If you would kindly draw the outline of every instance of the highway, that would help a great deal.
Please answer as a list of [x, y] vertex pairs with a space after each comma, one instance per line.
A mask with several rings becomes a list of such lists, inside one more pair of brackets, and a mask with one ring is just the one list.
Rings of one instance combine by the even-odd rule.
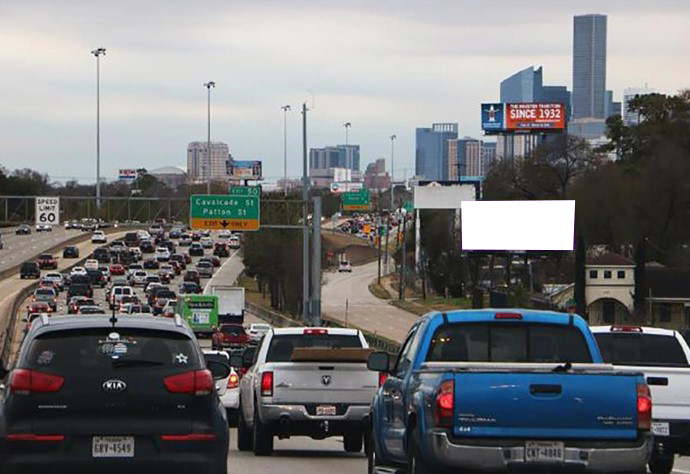
[[0, 230], [4, 244], [4, 248], [0, 250], [0, 272], [15, 266], [52, 247], [73, 237], [81, 235], [81, 230], [66, 230], [61, 226], [56, 226], [52, 232], [43, 232], [37, 233], [32, 225], [32, 235], [15, 235], [16, 227], [10, 228], [4, 228]]

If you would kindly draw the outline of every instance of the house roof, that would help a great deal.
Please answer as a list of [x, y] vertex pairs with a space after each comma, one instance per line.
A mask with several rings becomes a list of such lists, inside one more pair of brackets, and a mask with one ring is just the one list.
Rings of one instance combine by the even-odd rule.
[[665, 298], [686, 298], [690, 299], [690, 267], [647, 267], [645, 272], [648, 287], [651, 291], [652, 297]]
[[589, 257], [586, 261], [586, 265], [605, 266], [634, 266], [635, 262], [632, 260], [619, 254], [608, 252], [601, 255], [594, 257]]

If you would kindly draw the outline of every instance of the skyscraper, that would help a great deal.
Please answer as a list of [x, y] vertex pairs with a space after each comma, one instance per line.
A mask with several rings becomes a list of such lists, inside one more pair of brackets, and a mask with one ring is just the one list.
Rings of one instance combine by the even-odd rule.
[[538, 102], [541, 101], [541, 97], [543, 85], [543, 81], [542, 66], [535, 70], [533, 65], [516, 73], [504, 80], [500, 84], [500, 92], [501, 102], [508, 103]]
[[574, 16], [573, 67], [573, 83], [572, 102], [574, 119], [587, 118], [605, 119], [606, 64], [607, 16], [598, 14]]
[[[187, 148], [187, 175], [189, 180], [193, 182], [206, 182], [208, 178], [208, 142], [190, 142]], [[227, 163], [229, 159], [229, 148], [227, 144], [222, 142], [211, 142], [210, 176], [212, 180], [227, 180], [228, 176], [227, 171]]]
[[449, 180], [449, 165], [448, 140], [453, 140], [458, 138], [458, 123], [434, 123], [431, 128], [416, 128], [416, 137], [415, 174], [428, 180]]
[[310, 149], [310, 169], [346, 168], [355, 171], [360, 171], [360, 145], [339, 145], [334, 147], [315, 148]]
[[639, 122], [639, 117], [637, 113], [629, 111], [629, 102], [635, 97], [654, 93], [657, 92], [653, 89], [649, 88], [645, 84], [645, 87], [629, 88], [624, 89], [622, 112], [624, 123], [625, 125], [630, 126], [637, 125]]

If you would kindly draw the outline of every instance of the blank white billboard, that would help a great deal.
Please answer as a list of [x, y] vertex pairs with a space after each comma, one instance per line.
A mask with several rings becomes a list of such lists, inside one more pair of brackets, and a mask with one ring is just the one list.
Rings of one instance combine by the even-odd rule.
[[528, 250], [555, 250], [572, 251], [574, 246], [575, 200], [553, 201], [463, 201], [461, 208], [461, 234], [463, 250], [509, 250], [513, 251]]
[[418, 186], [414, 186], [414, 209], [459, 209], [462, 201], [474, 201], [476, 197], [476, 188], [474, 184], [457, 184], [459, 185], [445, 186], [438, 185]]

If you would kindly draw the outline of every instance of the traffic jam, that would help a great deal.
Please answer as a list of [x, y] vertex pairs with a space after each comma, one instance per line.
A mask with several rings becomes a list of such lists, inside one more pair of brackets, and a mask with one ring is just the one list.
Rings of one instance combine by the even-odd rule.
[[[678, 331], [636, 326], [590, 326], [578, 314], [516, 309], [455, 310], [430, 313], [417, 319], [396, 355], [374, 350], [360, 329], [327, 327], [278, 327], [245, 317], [245, 289], [216, 277], [242, 245], [241, 234], [189, 230], [185, 226], [153, 223], [148, 230], [131, 231], [112, 242], [104, 232], [92, 229], [91, 243], [100, 245], [84, 257], [77, 246], [66, 246], [58, 256], [47, 253], [21, 265], [20, 278], [38, 281], [20, 316], [23, 339], [13, 367], [2, 369], [0, 420], [0, 473], [62, 472], [190, 472], [220, 474], [232, 469], [230, 446], [261, 458], [273, 454], [275, 441], [304, 436], [314, 440], [341, 439], [343, 453], [362, 456], [362, 470], [371, 473], [547, 472], [670, 473], [676, 456], [690, 453], [690, 348]], [[58, 259], [74, 262], [69, 271], [58, 272]]]

